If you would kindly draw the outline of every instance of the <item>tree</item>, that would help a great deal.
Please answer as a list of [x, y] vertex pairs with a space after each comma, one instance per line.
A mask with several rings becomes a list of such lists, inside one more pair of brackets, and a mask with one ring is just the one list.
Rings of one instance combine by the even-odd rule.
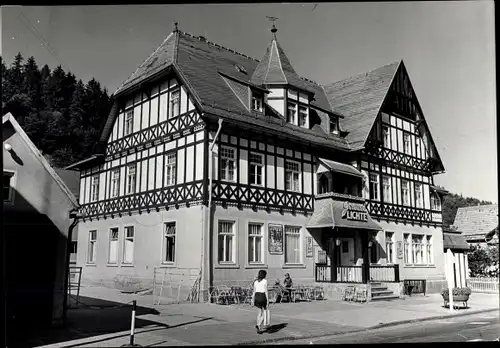
[[43, 107], [41, 84], [42, 78], [40, 71], [36, 62], [33, 56], [26, 61], [26, 64], [24, 65], [23, 84], [24, 84], [23, 89], [31, 100], [32, 107], [37, 110], [41, 110]]
[[498, 249], [498, 245], [489, 245], [485, 247], [481, 247], [480, 245], [472, 245], [471, 249], [468, 253], [468, 264], [470, 273], [470, 277], [474, 278], [477, 277], [498, 277], [499, 262]]

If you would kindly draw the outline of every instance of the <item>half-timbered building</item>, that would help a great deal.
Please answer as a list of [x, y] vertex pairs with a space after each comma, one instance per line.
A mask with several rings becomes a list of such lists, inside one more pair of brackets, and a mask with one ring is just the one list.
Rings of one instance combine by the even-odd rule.
[[81, 172], [80, 198], [82, 221], [80, 227], [77, 263], [84, 266], [82, 279], [145, 288], [151, 283], [154, 267], [200, 269], [203, 288], [207, 288], [218, 282], [253, 279], [258, 269], [267, 269], [270, 279], [282, 278], [287, 271], [296, 282], [367, 283], [371, 280], [398, 283], [407, 278], [425, 279], [440, 286], [444, 279], [440, 197], [442, 193], [433, 183], [433, 175], [444, 170], [402, 60], [355, 77], [322, 86], [297, 74], [279, 43], [273, 25], [271, 42], [261, 61], [176, 29], [164, 41], [115, 92], [113, 106], [92, 157], [69, 167]]

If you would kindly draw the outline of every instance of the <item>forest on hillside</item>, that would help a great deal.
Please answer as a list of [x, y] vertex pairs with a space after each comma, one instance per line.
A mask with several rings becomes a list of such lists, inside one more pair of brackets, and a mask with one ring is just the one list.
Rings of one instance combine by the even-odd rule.
[[[111, 101], [106, 88], [102, 88], [99, 82], [94, 78], [85, 83], [70, 72], [65, 72], [60, 65], [52, 71], [46, 64], [40, 69], [37, 64], [34, 57], [30, 57], [25, 61], [20, 52], [8, 68], [2, 60], [2, 116], [9, 112], [13, 115], [35, 144], [54, 167], [63, 167], [92, 155], [93, 146], [97, 142], [101, 128], [107, 117], [111, 106]], [[444, 227], [448, 228], [453, 222], [457, 209], [461, 207], [492, 203], [451, 193], [444, 200], [442, 205]]]
[[69, 71], [67, 72], [59, 65], [53, 71], [45, 64], [40, 70], [33, 56], [25, 60], [19, 52], [8, 68], [2, 59], [1, 65], [2, 87], [2, 116], [10, 112], [23, 128], [30, 138], [54, 167], [63, 167], [90, 156], [94, 145], [97, 141], [102, 124], [106, 119], [111, 107], [111, 101], [106, 88], [102, 88], [99, 82], [94, 78], [85, 83]]

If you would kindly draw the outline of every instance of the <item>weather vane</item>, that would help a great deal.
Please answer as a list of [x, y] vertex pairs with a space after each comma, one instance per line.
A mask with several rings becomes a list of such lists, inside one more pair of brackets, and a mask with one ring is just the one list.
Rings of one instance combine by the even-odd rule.
[[278, 17], [268, 16], [267, 16], [266, 17], [268, 20], [273, 22], [273, 29], [272, 27], [271, 31], [273, 34], [274, 39], [276, 39], [276, 34], [277, 30], [274, 23], [276, 22], [274, 21], [278, 20]]

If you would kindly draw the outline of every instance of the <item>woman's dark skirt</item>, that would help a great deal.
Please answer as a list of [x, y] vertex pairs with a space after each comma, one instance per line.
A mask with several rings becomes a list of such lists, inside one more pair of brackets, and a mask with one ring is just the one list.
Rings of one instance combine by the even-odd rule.
[[267, 309], [267, 299], [265, 293], [262, 293], [258, 292], [256, 293], [255, 294], [254, 305], [259, 308], [266, 309]]

